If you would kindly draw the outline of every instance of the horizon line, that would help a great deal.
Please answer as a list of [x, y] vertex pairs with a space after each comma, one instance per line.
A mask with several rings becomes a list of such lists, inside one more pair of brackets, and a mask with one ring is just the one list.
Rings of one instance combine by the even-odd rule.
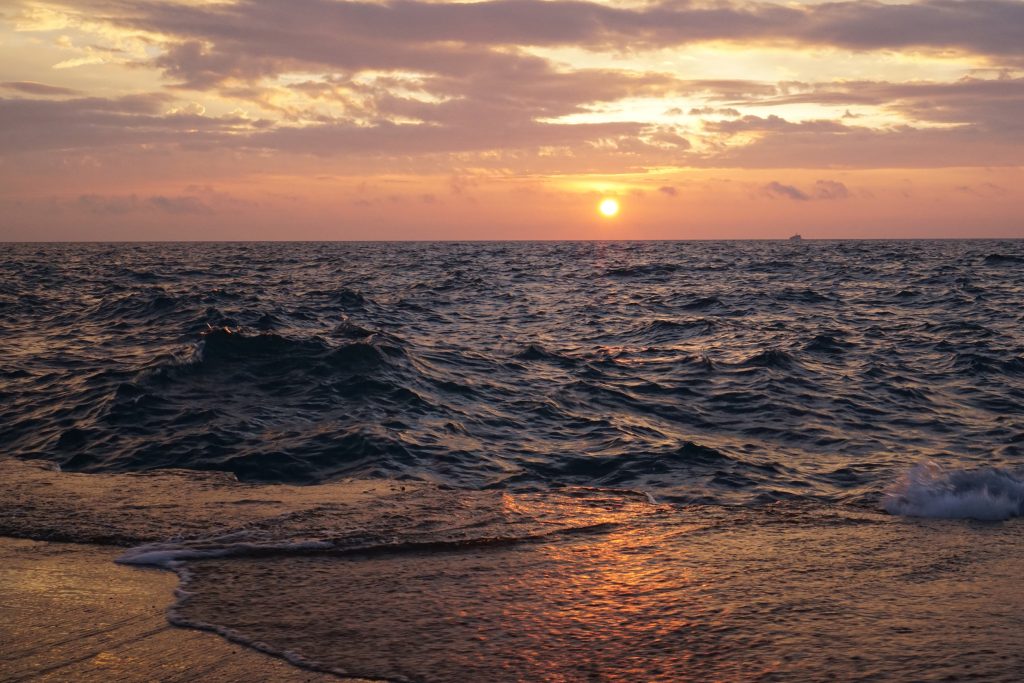
[[378, 239], [246, 239], [220, 240], [163, 240], [159, 239], [143, 240], [0, 240], [0, 244], [12, 245], [87, 244], [251, 244], [255, 243], [278, 244], [351, 243], [380, 244], [419, 243], [610, 243], [651, 242], [669, 243], [674, 242], [863, 242], [960, 241], [1024, 241], [1024, 235], [1011, 237], [988, 236], [984, 237], [897, 237], [877, 238], [859, 237], [825, 238], [802, 237], [797, 241], [789, 237], [775, 238], [689, 238], [667, 239], [662, 238], [610, 239], [589, 238], [573, 239]]

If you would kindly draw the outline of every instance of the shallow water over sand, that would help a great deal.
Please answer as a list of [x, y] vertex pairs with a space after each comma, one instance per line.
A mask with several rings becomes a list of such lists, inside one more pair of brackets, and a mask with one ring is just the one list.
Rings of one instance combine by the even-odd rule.
[[6, 461], [0, 471], [9, 488], [0, 510], [0, 534], [123, 545], [120, 563], [171, 568], [181, 575], [182, 590], [168, 617], [176, 624], [206, 629], [308, 668], [393, 681], [683, 681], [952, 680], [1015, 681], [1024, 666], [1024, 601], [1018, 588], [1024, 545], [1020, 518], [1000, 523], [908, 518], [859, 507], [796, 500], [751, 507], [659, 503], [623, 492], [573, 488], [541, 493], [454, 490], [425, 485], [354, 481], [305, 487], [240, 483], [224, 477], [181, 472], [136, 475], [60, 473], [40, 466]]
[[343, 558], [297, 556], [190, 563], [188, 589], [196, 593], [175, 613], [183, 623], [216, 624], [240, 637], [335, 671], [405, 680], [574, 681], [672, 681], [959, 680], [1014, 681], [1024, 669], [1024, 649], [1020, 642], [1024, 604], [1018, 586], [1024, 551], [1019, 528], [963, 529], [946, 522], [902, 524], [875, 518], [854, 519], [783, 512], [696, 527], [664, 516], [599, 535], [577, 536], [505, 547], [359, 555]]

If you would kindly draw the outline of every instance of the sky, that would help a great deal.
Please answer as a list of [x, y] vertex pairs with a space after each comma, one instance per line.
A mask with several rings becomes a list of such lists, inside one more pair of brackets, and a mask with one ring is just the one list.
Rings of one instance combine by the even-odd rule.
[[[815, 2], [507, 0], [480, 1], [207, 0], [5, 0], [0, 3], [0, 240], [696, 239], [833, 238], [1024, 237], [1024, 1]], [[622, 208], [614, 218], [601, 215], [597, 206], [612, 197]]]

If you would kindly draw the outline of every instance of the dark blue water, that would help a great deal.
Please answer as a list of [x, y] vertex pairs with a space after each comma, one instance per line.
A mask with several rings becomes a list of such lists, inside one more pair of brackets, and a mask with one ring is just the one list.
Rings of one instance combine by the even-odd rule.
[[168, 618], [176, 624], [209, 630], [311, 669], [395, 681], [622, 681], [1019, 680], [1024, 669], [1021, 517], [1024, 502], [1024, 241], [804, 242], [4, 245], [0, 257], [0, 535], [130, 546], [120, 561], [174, 568], [184, 583]]
[[5, 245], [0, 262], [0, 406], [0, 441], [9, 455], [53, 460], [67, 470], [102, 472], [178, 468], [229, 470], [245, 480], [313, 483], [350, 475], [418, 479], [464, 487], [539, 489], [565, 484], [641, 489], [675, 501], [760, 502], [793, 497], [831, 501], [872, 500], [907, 464], [927, 457], [959, 466], [1016, 466], [1024, 454], [1024, 241], [885, 241], [879, 242], [529, 243], [332, 243]]

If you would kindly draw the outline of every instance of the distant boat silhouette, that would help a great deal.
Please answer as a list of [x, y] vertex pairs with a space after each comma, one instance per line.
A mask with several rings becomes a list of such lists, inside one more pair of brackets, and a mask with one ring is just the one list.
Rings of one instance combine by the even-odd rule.
[[803, 239], [801, 235], [799, 234], [795, 234], [788, 239], [791, 241], [799, 241]]

